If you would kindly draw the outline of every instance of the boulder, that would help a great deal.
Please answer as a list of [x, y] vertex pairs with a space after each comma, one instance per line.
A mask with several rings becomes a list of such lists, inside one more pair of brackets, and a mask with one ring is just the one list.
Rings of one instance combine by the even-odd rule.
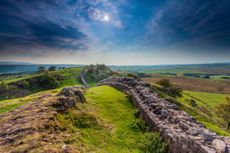
[[226, 146], [225, 142], [219, 139], [214, 139], [212, 142], [212, 146], [220, 152], [226, 152]]
[[83, 92], [82, 94], [82, 89], [83, 91], [84, 87], [79, 86], [81, 87], [75, 86], [77, 87], [71, 87], [63, 88], [58, 94], [58, 96], [62, 96], [70, 98], [70, 97], [74, 98], [78, 101], [79, 101], [83, 103], [85, 102], [85, 98]]
[[64, 88], [57, 94], [57, 98], [58, 97], [56, 102], [52, 103], [53, 108], [54, 107], [59, 111], [64, 111], [68, 109], [69, 108], [75, 107], [78, 102], [84, 103], [86, 101], [84, 95], [82, 91], [84, 88], [80, 86], [81, 87], [70, 87]]

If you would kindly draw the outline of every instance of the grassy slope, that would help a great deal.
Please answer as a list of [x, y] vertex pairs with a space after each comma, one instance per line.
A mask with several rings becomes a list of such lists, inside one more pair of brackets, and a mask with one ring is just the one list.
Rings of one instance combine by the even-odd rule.
[[9, 83], [18, 81], [26, 79], [33, 77], [39, 76], [41, 74], [26, 74], [28, 75], [23, 75], [20, 77], [15, 76], [17, 75], [14, 76], [2, 78], [2, 81], [6, 82], [4, 83]]
[[[60, 83], [60, 87], [61, 86], [71, 85], [80, 84], [79, 76], [81, 69], [82, 68], [75, 67], [73, 68], [69, 68], [53, 71], [49, 73], [59, 73], [63, 75], [64, 77], [65, 75], [65, 80]], [[43, 74], [25, 74], [27, 75], [22, 75], [22, 77], [17, 78], [15, 74], [15, 76], [3, 77], [2, 77], [1, 81], [3, 81], [7, 83], [15, 82], [18, 81], [41, 75]]]
[[204, 92], [188, 91], [184, 91], [184, 93], [188, 96], [192, 97], [196, 97], [198, 101], [202, 102], [208, 105], [208, 107], [213, 108], [220, 104], [221, 103], [222, 103], [226, 101], [226, 97], [230, 97], [230, 94], [220, 94], [212, 93]]
[[[182, 109], [187, 112], [195, 118], [200, 122], [204, 124], [208, 128], [212, 130], [221, 135], [226, 135], [230, 136], [230, 131], [226, 131], [223, 127], [225, 126], [221, 124], [224, 122], [218, 117], [214, 110], [215, 110], [215, 106], [216, 106], [221, 103], [225, 102], [225, 98], [228, 96], [230, 96], [229, 94], [218, 94], [203, 92], [185, 91], [183, 92], [183, 96], [184, 97], [176, 99], [182, 104]], [[192, 107], [187, 100], [191, 100], [189, 99], [193, 99], [196, 101], [197, 107]]]
[[[72, 68], [68, 68], [60, 70], [56, 70], [56, 71], [49, 72], [49, 74], [59, 74], [65, 78], [57, 83], [59, 84], [55, 87], [49, 89], [51, 89], [63, 87], [67, 86], [80, 85], [81, 85], [81, 80], [80, 82], [79, 76], [81, 69], [82, 68], [76, 67]], [[33, 74], [27, 75], [24, 77], [14, 79], [16, 78], [14, 78], [3, 80], [5, 83], [11, 83], [27, 79], [33, 79], [35, 80], [39, 78], [36, 78], [41, 76], [42, 75], [46, 75], [42, 73], [40, 74]], [[29, 94], [31, 94], [39, 92], [46, 90], [42, 88], [37, 88], [34, 90], [31, 86], [31, 89], [26, 89]], [[1, 98], [0, 96], [0, 101], [7, 99], [15, 98], [17, 98], [13, 95], [6, 98]], [[1, 81], [0, 82], [1, 84]], [[36, 84], [35, 85], [36, 87]]]
[[6, 100], [0, 101], [0, 114], [3, 113], [13, 110], [20, 106], [24, 104], [32, 101], [35, 100], [41, 96], [41, 95], [46, 94], [55, 94], [61, 90], [59, 89], [55, 89], [53, 90], [49, 90], [40, 92], [33, 94], [30, 95], [25, 97], [12, 99], [8, 100]]
[[[97, 87], [91, 88], [86, 92], [87, 103], [77, 105], [77, 110], [71, 110], [69, 114], [60, 114], [59, 116], [60, 124], [65, 127], [70, 127], [74, 132], [72, 136], [66, 141], [73, 145], [81, 152], [115, 153], [119, 152], [126, 153], [131, 153], [145, 152], [146, 147], [145, 145], [150, 142], [149, 137], [153, 136], [156, 148], [155, 152], [163, 152], [160, 145], [162, 144], [159, 136], [154, 133], [144, 131], [138, 127], [140, 120], [135, 117], [134, 115], [137, 111], [131, 103], [126, 95], [120, 92], [113, 88], [106, 86]], [[154, 146], [154, 143], [150, 145]]]
[[66, 86], [76, 85], [80, 85], [81, 83], [79, 78], [80, 72], [82, 68], [66, 68], [68, 69], [59, 70], [58, 72], [63, 75], [65, 76], [65, 80], [60, 83], [60, 85], [61, 87]]
[[[10, 111], [26, 103], [36, 99], [43, 94], [52, 94], [56, 93], [61, 90], [59, 89], [53, 89], [55, 90], [50, 90], [42, 91], [26, 96], [21, 98], [17, 98], [6, 100], [4, 100], [0, 101], [0, 113], [4, 113], [5, 112]], [[69, 86], [76, 85], [80, 85], [79, 75], [81, 70], [81, 68], [69, 68], [65, 69], [52, 72], [49, 73], [58, 73], [62, 74], [65, 78], [62, 82], [61, 80], [59, 87]], [[12, 79], [7, 80], [6, 82], [10, 82], [22, 80], [28, 78], [38, 76], [36, 75], [31, 75], [23, 78], [17, 79], [14, 78]]]

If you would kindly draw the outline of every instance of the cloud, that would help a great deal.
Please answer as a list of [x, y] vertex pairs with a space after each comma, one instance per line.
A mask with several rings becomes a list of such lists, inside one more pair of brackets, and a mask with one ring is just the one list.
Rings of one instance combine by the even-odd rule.
[[102, 1], [100, 0], [86, 0], [86, 2], [90, 5], [97, 5]]
[[[71, 8], [66, 6], [70, 5], [59, 0], [53, 1], [33, 1], [27, 2], [22, 0], [16, 3], [13, 1], [2, 0], [0, 3], [0, 15], [1, 19], [0, 26], [0, 50], [1, 56], [6, 56], [9, 52], [17, 54], [23, 50], [27, 52], [32, 52], [38, 50], [33, 48], [36, 48], [47, 50], [57, 50], [65, 49], [66, 51], [71, 50], [86, 50], [92, 45], [95, 40], [92, 34], [81, 25], [83, 24], [80, 19], [74, 19], [74, 12]], [[79, 2], [71, 6], [80, 7]]]
[[[230, 42], [230, 31], [229, 29], [230, 19], [228, 16], [230, 13], [230, 1], [222, 0], [205, 1], [201, 0], [188, 1], [186, 0], [168, 0], [163, 6], [157, 9], [147, 26], [148, 30], [148, 38], [152, 44], [162, 46], [175, 44], [183, 42], [186, 42], [188, 48], [189, 44], [197, 46], [198, 48], [207, 45], [211, 48], [212, 47], [219, 47], [226, 48], [230, 49], [230, 44], [227, 42]], [[189, 42], [193, 42], [190, 44]]]
[[91, 7], [89, 7], [88, 10], [88, 15], [90, 19], [101, 22], [106, 22], [111, 23], [117, 27], [119, 28], [123, 28], [124, 25], [123, 25], [122, 21], [118, 19], [117, 14], [118, 13], [112, 13], [110, 14], [97, 8]]
[[90, 7], [88, 10], [88, 14], [91, 19], [103, 22], [104, 21], [104, 17], [106, 14], [107, 13], [103, 12], [100, 10], [96, 8]]
[[[29, 49], [40, 46], [49, 50], [58, 50], [62, 49], [69, 50], [86, 50], [92, 48], [99, 40], [97, 35], [95, 34], [93, 20], [100, 21], [105, 21], [105, 15], [114, 20], [108, 22], [119, 28], [123, 27], [122, 23], [119, 19], [118, 2], [113, 2], [106, 0], [70, 0], [66, 1], [60, 0], [52, 0], [34, 1], [20, 0], [16, 2], [12, 0], [0, 0], [0, 16], [1, 20], [0, 25], [0, 53], [5, 53], [6, 55], [8, 50], [13, 50], [16, 52], [20, 50], [27, 50], [29, 53]], [[111, 10], [110, 14], [107, 13], [108, 10]]]

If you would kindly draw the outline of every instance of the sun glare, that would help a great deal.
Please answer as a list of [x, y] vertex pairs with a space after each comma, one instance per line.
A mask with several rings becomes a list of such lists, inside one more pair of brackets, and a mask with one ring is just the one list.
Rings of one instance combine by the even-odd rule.
[[108, 21], [110, 20], [109, 15], [105, 14], [103, 17], [103, 21], [107, 22]]

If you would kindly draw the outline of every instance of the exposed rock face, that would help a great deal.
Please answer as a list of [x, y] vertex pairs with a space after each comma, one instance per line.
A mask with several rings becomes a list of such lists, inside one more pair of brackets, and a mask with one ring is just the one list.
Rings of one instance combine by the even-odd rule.
[[144, 118], [150, 126], [152, 130], [156, 130], [160, 132], [162, 136], [168, 143], [170, 152], [175, 153], [230, 153], [230, 138], [228, 137], [219, 136], [215, 133], [208, 130], [200, 123], [196, 122], [194, 118], [182, 111], [178, 110], [178, 106], [162, 99], [160, 99], [155, 92], [151, 90], [150, 85], [142, 81], [137, 80], [132, 78], [117, 78], [111, 77], [100, 81], [98, 85], [108, 85], [119, 89], [129, 94], [133, 102], [139, 110], [142, 118]]
[[78, 153], [78, 151], [72, 148], [68, 145], [64, 145], [64, 141], [70, 134], [59, 126], [59, 121], [58, 123], [57, 116], [58, 112], [63, 112], [70, 108], [75, 107], [78, 102], [84, 102], [84, 96], [81, 91], [82, 87], [71, 87], [67, 88], [64, 88], [58, 95], [54, 96], [48, 94], [44, 94], [36, 100], [22, 106], [12, 111], [2, 115], [0, 115], [0, 152], [2, 153], [21, 152], [19, 153], [30, 152], [40, 152], [55, 153], [59, 152], [72, 153]]
[[59, 99], [58, 99], [57, 103], [54, 103], [53, 106], [57, 108], [58, 111], [64, 111], [75, 106], [77, 101], [78, 102], [84, 103], [85, 102], [85, 98], [81, 90], [85, 88], [83, 87], [66, 87], [68, 88], [63, 88], [58, 95]]

